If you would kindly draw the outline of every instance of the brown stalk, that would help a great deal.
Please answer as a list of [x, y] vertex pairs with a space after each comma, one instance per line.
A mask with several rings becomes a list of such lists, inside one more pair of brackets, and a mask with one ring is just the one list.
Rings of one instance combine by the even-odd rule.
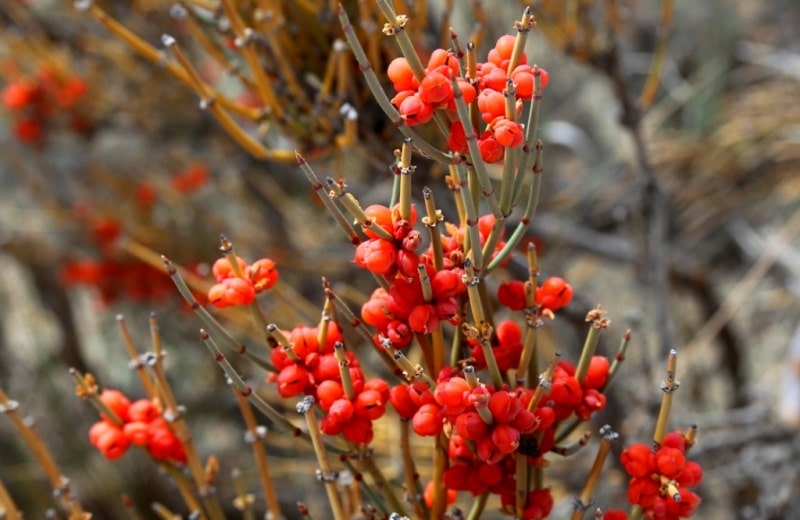
[[19, 402], [9, 399], [4, 390], [0, 387], [0, 413], [5, 413], [11, 421], [46, 475], [53, 488], [53, 495], [69, 513], [69, 520], [87, 520], [92, 516], [83, 510], [81, 505], [71, 492], [69, 479], [62, 474], [49, 450], [37, 432], [28, 424], [18, 411]]

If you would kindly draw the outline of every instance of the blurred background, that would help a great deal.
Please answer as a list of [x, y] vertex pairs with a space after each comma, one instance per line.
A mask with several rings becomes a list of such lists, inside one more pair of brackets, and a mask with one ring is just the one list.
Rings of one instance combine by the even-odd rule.
[[[0, 385], [36, 424], [86, 508], [98, 518], [121, 518], [121, 494], [128, 494], [146, 518], [152, 500], [177, 506], [174, 487], [146, 459], [131, 455], [110, 464], [88, 445], [87, 432], [97, 413], [75, 395], [68, 367], [94, 373], [102, 387], [120, 388], [133, 398], [145, 395], [128, 365], [115, 318], [123, 314], [141, 350], [149, 349], [149, 314], [157, 314], [168, 355], [166, 369], [203, 454], [214, 453], [255, 481], [239, 415], [219, 371], [197, 339], [199, 323], [179, 298], [157, 257], [162, 253], [206, 284], [222, 232], [249, 261], [268, 255], [278, 263], [282, 280], [262, 301], [270, 320], [285, 328], [316, 323], [324, 300], [320, 280], [325, 276], [356, 310], [375, 284], [352, 268], [352, 246], [327, 215], [294, 162], [294, 149], [304, 154], [320, 176], [343, 177], [364, 205], [389, 201], [393, 150], [402, 140], [371, 99], [348, 52], [342, 52], [340, 78], [325, 96], [325, 78], [341, 28], [325, 2], [272, 2], [283, 10], [276, 31], [288, 55], [270, 70], [289, 123], [240, 118], [245, 129], [275, 152], [262, 161], [242, 150], [198, 104], [199, 96], [161, 65], [141, 57], [90, 14], [63, 0], [8, 0], [0, 8], [0, 260]], [[790, 356], [789, 345], [800, 314], [800, 5], [792, 0], [679, 2], [647, 0], [576, 1], [542, 0], [532, 4], [540, 27], [530, 33], [526, 56], [551, 74], [540, 117], [546, 180], [529, 235], [536, 242], [544, 274], [565, 277], [575, 288], [576, 300], [547, 332], [548, 345], [575, 359], [583, 342], [585, 312], [601, 303], [613, 325], [601, 339], [600, 352], [611, 356], [627, 328], [633, 336], [626, 363], [596, 424], [611, 423], [626, 443], [647, 441], [658, 411], [666, 354], [676, 347], [681, 385], [673, 409], [672, 428], [700, 428], [693, 455], [706, 469], [699, 518], [782, 519], [799, 512], [800, 396], [795, 395], [800, 353]], [[259, 108], [247, 70], [234, 52], [230, 31], [213, 16], [184, 17], [170, 1], [98, 2], [98, 6], [157, 49], [163, 33], [174, 35], [205, 79], [242, 107]], [[511, 33], [523, 3], [437, 2], [416, 12], [415, 45], [429, 53], [452, 25], [462, 42], [475, 40], [484, 54], [500, 34]], [[29, 518], [41, 518], [53, 504], [48, 483], [8, 421], [0, 420], [0, 477]], [[281, 481], [280, 497], [288, 506], [305, 497], [316, 463], [305, 445], [271, 432], [269, 449]], [[379, 13], [362, 2], [345, 2], [378, 72], [398, 53], [395, 44], [380, 34]], [[550, 482], [559, 497], [579, 491], [594, 450], [584, 450], [582, 462], [554, 460]], [[609, 461], [597, 504], [624, 506], [624, 477], [616, 460]], [[416, 196], [424, 184], [434, 188], [448, 217], [442, 167], [417, 157]], [[383, 419], [375, 440], [390, 475], [397, 475], [393, 421]], [[218, 312], [237, 336], [255, 344], [262, 341], [241, 315]], [[346, 101], [358, 114], [358, 138], [350, 138], [340, 110]], [[503, 276], [526, 276], [525, 256], [519, 253]], [[256, 385], [265, 374], [241, 365]], [[281, 404], [273, 388], [262, 385], [264, 397]], [[221, 479], [222, 497], [233, 497], [228, 479]], [[213, 34], [216, 42], [205, 47], [201, 34]], [[186, 2], [193, 10], [205, 2]]]

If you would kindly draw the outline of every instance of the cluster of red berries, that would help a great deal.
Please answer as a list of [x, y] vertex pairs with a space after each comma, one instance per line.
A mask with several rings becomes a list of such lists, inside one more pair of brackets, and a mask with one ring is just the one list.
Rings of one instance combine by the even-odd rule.
[[88, 88], [84, 79], [78, 76], [67, 76], [46, 65], [39, 68], [35, 75], [19, 77], [8, 83], [0, 94], [3, 106], [14, 116], [13, 131], [19, 140], [30, 143], [39, 143], [44, 137], [45, 128], [58, 116], [66, 114], [70, 125], [74, 130], [82, 132], [87, 129], [87, 122], [79, 107], [79, 103], [86, 95]]
[[161, 461], [169, 461], [180, 464], [185, 464], [187, 460], [183, 444], [174, 434], [160, 412], [158, 405], [149, 399], [140, 399], [132, 403], [123, 393], [117, 390], [105, 389], [99, 397], [102, 402], [116, 417], [112, 418], [101, 414], [101, 420], [95, 423], [89, 430], [90, 443], [105, 457], [110, 460], [119, 459], [133, 445], [144, 447], [154, 459]]
[[[401, 219], [396, 207], [392, 209], [379, 205], [367, 207], [365, 213], [374, 220], [373, 226], [377, 225], [384, 229], [391, 238], [380, 237], [370, 228], [365, 229], [368, 239], [357, 246], [354, 259], [357, 266], [384, 277], [391, 282], [389, 288], [377, 288], [362, 307], [361, 316], [364, 322], [377, 328], [376, 345], [382, 344], [378, 338], [388, 338], [396, 348], [403, 348], [410, 344], [415, 333], [427, 334], [435, 329], [442, 320], [457, 325], [461, 320], [464, 303], [461, 298], [467, 289], [464, 279], [464, 259], [463, 245], [466, 232], [463, 228], [447, 223], [441, 241], [443, 260], [442, 269], [436, 270], [434, 266], [432, 243], [423, 253], [417, 254], [422, 239], [420, 231], [412, 229], [417, 217], [413, 204], [410, 219]], [[495, 220], [491, 214], [480, 218], [477, 223], [481, 246], [487, 241]], [[427, 277], [432, 292], [426, 299], [421, 277]], [[500, 239], [489, 260], [506, 244]]]
[[621, 455], [621, 460], [628, 474], [632, 477], [628, 487], [628, 498], [631, 503], [641, 506], [647, 518], [657, 520], [676, 520], [689, 517], [694, 513], [700, 502], [699, 496], [689, 489], [699, 484], [702, 480], [703, 472], [702, 468], [697, 462], [686, 459], [687, 439], [681, 432], [671, 432], [665, 436], [662, 444], [657, 449], [642, 443], [633, 444], [625, 449]]
[[248, 305], [254, 302], [256, 295], [274, 286], [278, 279], [278, 272], [275, 262], [268, 258], [261, 258], [249, 265], [242, 258], [237, 257], [238, 265], [235, 269], [225, 257], [217, 260], [212, 267], [212, 271], [217, 283], [210, 288], [207, 295], [209, 301], [217, 307], [222, 308], [234, 305]]
[[63, 262], [59, 274], [62, 284], [66, 287], [81, 285], [93, 287], [97, 292], [101, 303], [105, 305], [115, 302], [122, 298], [136, 302], [161, 302], [175, 297], [175, 289], [170, 279], [163, 271], [134, 258], [123, 256], [115, 247], [115, 243], [122, 233], [122, 225], [119, 219], [91, 214], [79, 208], [77, 217], [84, 222], [94, 246], [99, 249], [100, 257], [73, 259]]
[[[357, 246], [355, 254], [355, 264], [390, 281], [389, 289], [379, 288], [374, 291], [368, 301], [362, 306], [361, 315], [364, 322], [377, 328], [377, 335], [389, 339], [394, 347], [401, 348], [409, 345], [415, 333], [427, 334], [435, 329], [441, 320], [457, 324], [461, 318], [459, 298], [467, 289], [462, 279], [464, 268], [451, 262], [449, 266], [438, 271], [434, 267], [429, 253], [417, 254], [422, 240], [421, 232], [413, 229], [417, 216], [413, 205], [409, 220], [401, 218], [397, 209], [392, 209], [379, 205], [372, 205], [364, 211], [375, 220], [372, 226], [380, 226], [392, 238], [382, 238], [369, 228], [365, 229], [368, 239]], [[431, 293], [426, 299], [423, 289], [421, 276], [427, 277], [430, 283]]]
[[[555, 311], [568, 305], [572, 300], [574, 292], [570, 284], [560, 277], [549, 277], [535, 291], [534, 299], [540, 314], [544, 311]], [[525, 288], [526, 282], [518, 280], [513, 280], [508, 282], [504, 282], [499, 286], [497, 294], [500, 303], [511, 310], [522, 310], [526, 308]]]
[[[389, 64], [387, 74], [397, 93], [391, 101], [409, 127], [425, 123], [433, 117], [436, 109], [442, 109], [450, 113], [451, 124], [448, 137], [448, 146], [453, 151], [466, 154], [467, 144], [465, 129], [455, 116], [455, 94], [451, 78], [455, 78], [455, 83], [465, 103], [470, 104], [475, 100], [482, 119], [487, 126], [483, 132], [477, 132], [479, 149], [483, 160], [489, 164], [502, 161], [506, 149], [520, 147], [524, 140], [524, 128], [515, 120], [521, 101], [530, 100], [534, 94], [535, 76], [539, 75], [542, 88], [546, 87], [549, 80], [547, 72], [535, 66], [528, 65], [526, 56], [523, 52], [518, 63], [512, 70], [508, 70], [516, 38], [509, 34], [500, 37], [488, 54], [486, 62], [477, 64], [476, 77], [468, 80], [461, 75], [458, 59], [451, 53], [443, 49], [437, 49], [432, 53], [421, 81], [416, 78], [406, 58], [398, 57]], [[515, 102], [513, 114], [506, 114], [506, 93], [510, 82], [513, 86]]]
[[[389, 384], [380, 378], [366, 380], [357, 358], [350, 352], [344, 350], [341, 332], [335, 322], [329, 322], [321, 344], [319, 327], [296, 327], [287, 335], [288, 345], [275, 345], [271, 353], [271, 361], [279, 373], [269, 375], [269, 381], [276, 383], [278, 392], [284, 398], [306, 395], [312, 395], [325, 414], [320, 423], [321, 431], [327, 435], [343, 435], [346, 440], [355, 444], [368, 444], [373, 438], [373, 421], [384, 415], [389, 396]], [[342, 362], [336, 357], [335, 349], [342, 349]], [[347, 381], [342, 381], [342, 369], [346, 369]]]
[[[199, 190], [207, 184], [209, 175], [208, 168], [202, 164], [194, 164], [185, 169], [174, 174], [170, 179], [170, 185], [173, 190], [179, 194], [186, 195]], [[156, 202], [158, 197], [158, 192], [154, 184], [145, 180], [137, 184], [134, 191], [134, 200], [138, 208], [144, 211], [150, 211]]]
[[[448, 490], [468, 491], [475, 496], [488, 492], [500, 495], [505, 505], [513, 510], [514, 498], [515, 459], [511, 455], [516, 452], [527, 454], [530, 465], [542, 465], [544, 455], [553, 448], [555, 430], [558, 422], [574, 414], [584, 420], [605, 406], [605, 397], [597, 391], [604, 386], [608, 376], [609, 362], [604, 356], [594, 356], [582, 382], [575, 377], [575, 368], [567, 362], [560, 362], [555, 371], [549, 396], [532, 406], [533, 390], [521, 388], [509, 389], [474, 383], [462, 372], [450, 367], [443, 369], [433, 390], [420, 381], [397, 385], [389, 390], [389, 400], [402, 419], [411, 420], [414, 431], [421, 436], [435, 436], [447, 429], [452, 432], [449, 437], [449, 456], [451, 464], [444, 474], [444, 483]], [[548, 490], [535, 490], [528, 499], [523, 518], [529, 519], [546, 518], [554, 502]]]

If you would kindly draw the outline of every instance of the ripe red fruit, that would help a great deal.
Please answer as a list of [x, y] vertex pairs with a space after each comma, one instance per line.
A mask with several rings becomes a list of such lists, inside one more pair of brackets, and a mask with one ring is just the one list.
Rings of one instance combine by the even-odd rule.
[[439, 324], [439, 319], [437, 315], [436, 308], [430, 304], [422, 304], [414, 307], [411, 311], [408, 317], [408, 324], [413, 331], [420, 333], [427, 334], [433, 331]]
[[448, 146], [451, 151], [465, 153], [468, 149], [467, 139], [464, 128], [460, 121], [454, 121], [451, 125], [448, 137]]
[[498, 117], [501, 117], [505, 115], [505, 98], [501, 91], [490, 89], [485, 89], [480, 92], [477, 98], [478, 107], [484, 122], [490, 123]]
[[444, 49], [439, 48], [433, 51], [427, 65], [426, 70], [428, 71], [432, 71], [442, 66], [446, 66], [454, 75], [457, 75], [459, 71], [458, 60], [454, 57], [452, 53]]
[[2, 103], [8, 110], [13, 111], [22, 110], [30, 104], [34, 102], [37, 96], [38, 90], [36, 86], [24, 81], [19, 81], [9, 84], [2, 90]]
[[[221, 282], [227, 278], [235, 277], [236, 275], [233, 268], [227, 258], [228, 257], [222, 257], [215, 261], [212, 267], [212, 272], [217, 282]], [[245, 260], [237, 256], [236, 258], [240, 272], [244, 273], [244, 272], [247, 267]]]
[[436, 106], [446, 102], [453, 94], [452, 86], [450, 78], [439, 72], [428, 72], [423, 79], [418, 90], [418, 94], [422, 102]]
[[505, 118], [500, 118], [493, 123], [494, 136], [498, 143], [505, 147], [516, 148], [520, 146], [524, 141], [524, 132], [520, 124]]
[[295, 364], [290, 364], [281, 370], [277, 378], [277, 389], [280, 395], [285, 398], [297, 396], [302, 393], [311, 382], [311, 378], [307, 370]]
[[420, 407], [412, 401], [409, 392], [409, 386], [404, 384], [399, 384], [389, 389], [389, 401], [395, 409], [400, 417], [407, 420], [412, 418], [418, 409]]
[[511, 310], [522, 310], [525, 306], [525, 295], [524, 282], [516, 280], [512, 280], [512, 281], [501, 283], [498, 289], [498, 299], [501, 304], [507, 307]]
[[217, 307], [222, 308], [234, 305], [247, 305], [251, 303], [255, 300], [255, 290], [251, 281], [246, 279], [233, 277], [225, 279], [221, 282], [213, 286], [209, 289], [208, 296], [209, 301]]
[[563, 278], [557, 277], [549, 277], [536, 291], [535, 301], [544, 308], [554, 311], [559, 309], [569, 304], [573, 296], [573, 288]]
[[647, 477], [655, 471], [655, 457], [651, 448], [643, 443], [638, 443], [630, 446], [623, 450], [620, 459], [628, 474], [635, 478], [642, 477]]
[[94, 425], [90, 431], [90, 439], [94, 445], [103, 456], [110, 460], [115, 460], [121, 457], [127, 450], [130, 444], [121, 427], [115, 425], [104, 421], [100, 421]]
[[481, 156], [485, 162], [490, 164], [498, 162], [503, 159], [505, 151], [503, 146], [499, 143], [491, 132], [487, 131], [478, 140], [478, 144]]
[[431, 436], [438, 435], [443, 430], [443, 421], [438, 407], [434, 404], [423, 404], [414, 415], [412, 424], [414, 430], [418, 435], [425, 436]]
[[332, 421], [338, 422], [344, 424], [352, 418], [354, 413], [354, 405], [348, 400], [344, 398], [341, 398], [333, 402], [328, 411], [328, 415]]
[[496, 392], [490, 397], [488, 405], [489, 409], [496, 421], [503, 423], [509, 423], [515, 419], [521, 408], [519, 400], [515, 394], [510, 392], [501, 390]]
[[584, 388], [600, 390], [605, 384], [608, 377], [610, 365], [608, 358], [598, 355], [592, 356], [592, 358], [583, 383]]
[[[511, 54], [514, 50], [514, 45], [518, 39], [510, 34], [504, 34], [497, 39], [492, 50], [496, 52], [496, 57], [502, 60], [506, 60], [510, 58]], [[491, 62], [498, 66], [501, 65], [495, 61], [490, 59]]]
[[533, 69], [530, 65], [522, 64], [516, 67], [512, 72], [510, 76], [515, 85], [516, 99], [528, 100], [532, 98], [535, 87]]
[[675, 479], [680, 476], [686, 463], [685, 457], [682, 451], [678, 449], [669, 447], [662, 447], [655, 453], [655, 461], [658, 472], [670, 479]]
[[128, 419], [133, 422], [139, 421], [140, 422], [148, 423], [156, 419], [160, 416], [157, 406], [149, 399], [140, 399], [130, 404], [128, 411]]
[[367, 389], [363, 391], [356, 397], [354, 411], [357, 416], [371, 420], [375, 420], [381, 417], [385, 411], [385, 404], [379, 391]]
[[370, 443], [374, 434], [372, 424], [372, 422], [368, 419], [356, 416], [346, 423], [344, 424], [342, 432], [346, 440], [355, 444], [361, 445]]
[[245, 276], [249, 278], [253, 283], [254, 288], [257, 294], [274, 286], [278, 279], [279, 275], [274, 260], [267, 258], [261, 258], [245, 269]]
[[354, 260], [359, 267], [366, 269], [375, 274], [388, 274], [395, 267], [395, 263], [397, 256], [397, 251], [393, 243], [386, 240], [377, 238], [361, 242], [356, 248]]
[[[99, 398], [105, 406], [109, 408], [122, 423], [128, 422], [129, 418], [129, 409], [131, 405], [130, 401], [121, 391], [112, 389], [106, 389], [101, 392]], [[103, 418], [113, 422], [113, 419], [101, 414]]]
[[146, 422], [136, 421], [125, 424], [123, 428], [124, 435], [128, 439], [130, 443], [139, 446], [146, 446], [149, 441], [148, 425]]
[[[435, 490], [433, 481], [429, 481], [426, 485], [423, 495], [426, 504], [428, 508], [432, 508], [434, 503], [434, 492]], [[457, 492], [452, 489], [446, 489], [446, 501], [447, 505], [451, 505], [456, 501], [457, 497]]]
[[449, 381], [438, 383], [434, 391], [434, 397], [439, 405], [444, 406], [462, 406], [465, 402], [470, 390], [469, 385], [465, 379], [460, 377], [452, 377]]
[[491, 439], [498, 451], [506, 455], [515, 451], [519, 446], [520, 432], [516, 429], [506, 424], [497, 424], [492, 431]]
[[402, 57], [398, 57], [391, 61], [387, 69], [387, 76], [393, 84], [396, 91], [411, 90], [417, 91], [418, 84], [416, 79], [406, 58]]
[[410, 126], [414, 126], [428, 122], [433, 116], [434, 110], [433, 106], [424, 102], [418, 94], [414, 94], [407, 97], [399, 104], [398, 111], [405, 122]]

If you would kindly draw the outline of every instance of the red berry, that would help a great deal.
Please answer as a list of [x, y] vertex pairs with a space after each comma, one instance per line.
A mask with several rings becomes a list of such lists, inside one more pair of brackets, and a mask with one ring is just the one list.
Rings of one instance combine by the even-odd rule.
[[[127, 397], [123, 393], [118, 390], [110, 389], [104, 389], [99, 396], [100, 401], [123, 423], [128, 422], [129, 418], [129, 410], [131, 403]], [[106, 418], [104, 414], [101, 414], [101, 417]], [[113, 422], [111, 418], [108, 419]]]
[[372, 422], [368, 419], [356, 416], [346, 423], [344, 425], [342, 432], [346, 440], [355, 444], [362, 445], [370, 443], [374, 434], [372, 426]]
[[[512, 35], [507, 34], [499, 37], [493, 49], [496, 53], [496, 57], [502, 60], [507, 59], [511, 57], [516, 40], [516, 37]], [[499, 62], [489, 59], [494, 63], [499, 66]]]
[[380, 392], [376, 390], [364, 390], [356, 397], [354, 410], [356, 415], [371, 420], [375, 420], [381, 417], [385, 411], [385, 403], [383, 400]]
[[328, 415], [332, 420], [343, 424], [347, 422], [353, 417], [354, 411], [354, 404], [345, 398], [341, 398], [332, 403], [328, 412]]
[[428, 71], [432, 71], [442, 66], [446, 66], [454, 75], [457, 75], [459, 71], [458, 60], [448, 51], [440, 48], [433, 51], [427, 65], [426, 70]]
[[376, 274], [387, 274], [395, 268], [395, 262], [397, 258], [397, 251], [393, 243], [383, 239], [376, 238], [361, 242], [356, 248], [354, 260], [358, 266]]
[[557, 277], [549, 277], [536, 291], [535, 301], [544, 308], [554, 311], [559, 309], [569, 304], [573, 296], [573, 288], [564, 279]]
[[499, 424], [493, 429], [491, 437], [492, 441], [500, 452], [504, 454], [509, 454], [516, 450], [519, 445], [520, 433], [518, 430], [506, 424]]
[[535, 85], [533, 71], [532, 67], [526, 64], [520, 64], [512, 72], [510, 76], [515, 85], [516, 99], [529, 100], [533, 97]]
[[148, 423], [160, 417], [160, 413], [155, 403], [148, 399], [139, 399], [131, 404], [128, 410], [128, 416], [130, 421], [135, 421]]
[[233, 305], [248, 305], [255, 301], [255, 290], [252, 282], [246, 278], [225, 278], [222, 282], [212, 286], [208, 293], [208, 298], [211, 303], [220, 308], [222, 308]]
[[430, 333], [438, 326], [439, 322], [435, 306], [428, 304], [414, 306], [408, 318], [408, 323], [411, 329], [415, 332], [426, 334]]
[[[223, 257], [216, 260], [212, 267], [212, 272], [217, 282], [221, 282], [225, 279], [237, 276], [227, 257]], [[247, 266], [245, 260], [237, 256], [236, 259], [239, 267], [239, 271], [243, 274]]]
[[476, 441], [486, 436], [489, 431], [489, 426], [480, 416], [477, 412], [471, 411], [460, 414], [457, 418], [455, 424], [458, 434], [462, 437], [469, 440]]
[[490, 411], [495, 420], [501, 423], [508, 423], [514, 420], [521, 408], [519, 400], [515, 394], [507, 391], [498, 391], [491, 395], [488, 405]]
[[452, 377], [449, 381], [438, 384], [434, 391], [434, 397], [439, 405], [444, 406], [462, 406], [465, 402], [470, 390], [469, 385], [465, 379], [460, 377]]
[[703, 470], [700, 464], [694, 461], [686, 461], [683, 470], [677, 480], [680, 485], [688, 487], [693, 487], [697, 485], [702, 481], [703, 475]]
[[[423, 495], [426, 504], [428, 508], [432, 508], [434, 504], [434, 494], [435, 490], [433, 481], [429, 481], [426, 485]], [[453, 504], [457, 498], [457, 492], [452, 489], [446, 489], [446, 504], [449, 505]]]
[[414, 430], [418, 435], [425, 436], [433, 436], [441, 433], [443, 426], [442, 418], [438, 408], [435, 404], [423, 404], [414, 415], [412, 424]]
[[640, 477], [647, 477], [655, 471], [655, 457], [651, 448], [643, 443], [638, 443], [630, 446], [623, 450], [620, 459], [628, 474], [635, 478]]
[[453, 93], [451, 81], [447, 76], [439, 72], [428, 72], [423, 79], [418, 90], [418, 95], [423, 102], [434, 106], [446, 103], [448, 99], [452, 97]]
[[434, 107], [429, 104], [424, 102], [418, 94], [414, 94], [405, 98], [399, 105], [398, 110], [403, 119], [409, 126], [413, 126], [426, 123], [433, 117]]
[[478, 107], [484, 122], [490, 123], [497, 118], [505, 115], [505, 97], [500, 91], [489, 89], [485, 89], [480, 92], [477, 98]]
[[493, 133], [487, 131], [478, 140], [478, 144], [481, 156], [485, 162], [490, 164], [498, 162], [502, 160], [505, 152], [504, 148], [496, 139], [492, 134]]
[[524, 132], [520, 124], [504, 118], [501, 118], [493, 123], [494, 134], [495, 138], [500, 145], [510, 148], [518, 148], [524, 141]]
[[273, 287], [278, 280], [278, 271], [275, 262], [271, 259], [267, 258], [263, 258], [256, 261], [245, 269], [245, 276], [249, 278], [253, 283], [256, 294]]
[[460, 121], [454, 121], [451, 125], [448, 137], [448, 146], [450, 150], [455, 152], [464, 153], [468, 150], [467, 140], [464, 128]]
[[525, 286], [524, 282], [516, 280], [501, 283], [498, 289], [498, 299], [501, 304], [507, 307], [511, 310], [522, 310], [525, 306]]
[[679, 477], [683, 470], [686, 462], [683, 452], [676, 448], [662, 447], [655, 454], [656, 467], [659, 473], [670, 479], [675, 479]]
[[307, 370], [295, 364], [290, 364], [281, 370], [277, 378], [277, 389], [280, 395], [285, 398], [297, 396], [302, 393], [311, 383], [311, 378]]
[[128, 439], [130, 443], [139, 446], [146, 446], [149, 441], [148, 424], [144, 422], [136, 421], [125, 424], [123, 428], [124, 435]]
[[[93, 428], [95, 441], [94, 445], [103, 456], [110, 460], [116, 460], [125, 454], [130, 444], [121, 427], [105, 422], [98, 422]], [[104, 425], [99, 427], [97, 425]]]
[[406, 58], [402, 57], [397, 57], [389, 65], [387, 69], [387, 76], [393, 84], [396, 91], [411, 90], [415, 91], [418, 87], [418, 83]]
[[609, 372], [610, 364], [607, 357], [596, 355], [592, 357], [583, 385], [586, 388], [595, 389], [599, 390], [605, 385]]
[[389, 401], [398, 413], [402, 419], [411, 419], [419, 408], [412, 400], [409, 394], [409, 386], [404, 384], [399, 384], [389, 389]]

